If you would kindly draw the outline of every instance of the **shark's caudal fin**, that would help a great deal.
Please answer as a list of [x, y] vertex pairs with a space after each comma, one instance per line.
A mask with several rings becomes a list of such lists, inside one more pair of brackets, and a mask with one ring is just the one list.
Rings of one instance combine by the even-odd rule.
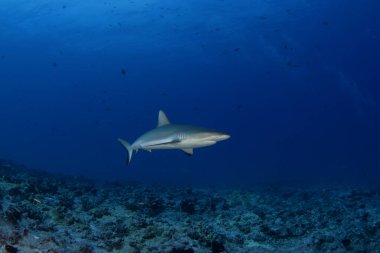
[[170, 124], [170, 123], [165, 113], [161, 110], [159, 112], [158, 119], [158, 123], [157, 127], [160, 127], [165, 125]]
[[120, 139], [117, 139], [124, 147], [128, 152], [127, 160], [127, 164], [129, 164], [130, 163], [132, 158], [133, 150], [131, 146], [128, 142], [124, 140], [119, 138]]

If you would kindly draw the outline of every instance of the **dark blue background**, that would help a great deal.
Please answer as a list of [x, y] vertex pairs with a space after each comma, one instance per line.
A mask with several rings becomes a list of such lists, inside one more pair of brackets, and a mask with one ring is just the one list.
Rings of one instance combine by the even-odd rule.
[[[380, 2], [376, 0], [359, 1], [323, 0], [298, 1], [294, 0], [276, 1], [229, 0], [143, 1], [43, 1], [14, 0], [1, 2], [0, 8], [0, 157], [14, 160], [34, 168], [95, 178], [128, 180], [132, 179], [165, 181], [175, 183], [200, 183], [255, 182], [259, 180], [290, 180], [302, 178], [341, 179], [357, 182], [380, 182], [380, 111]], [[188, 157], [177, 151], [138, 152], [130, 166], [125, 168], [125, 152], [115, 139], [119, 137], [131, 141], [157, 124], [158, 109], [163, 109], [173, 123], [187, 123], [213, 128], [230, 133], [232, 138], [211, 147], [195, 150], [194, 157]]]

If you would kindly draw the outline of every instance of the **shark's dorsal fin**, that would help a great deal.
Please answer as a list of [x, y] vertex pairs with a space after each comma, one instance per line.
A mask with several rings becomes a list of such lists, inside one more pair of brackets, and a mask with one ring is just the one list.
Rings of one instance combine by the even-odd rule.
[[157, 127], [160, 127], [165, 125], [170, 124], [170, 123], [165, 113], [161, 110], [160, 109], [158, 116], [158, 123]]
[[193, 155], [193, 149], [191, 148], [187, 149], [182, 149], [182, 151], [186, 154], [190, 156]]

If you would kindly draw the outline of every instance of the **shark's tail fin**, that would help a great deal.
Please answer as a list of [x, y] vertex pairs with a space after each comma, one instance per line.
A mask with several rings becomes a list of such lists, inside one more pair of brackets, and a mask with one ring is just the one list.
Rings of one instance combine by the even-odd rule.
[[132, 146], [126, 141], [122, 139], [118, 138], [118, 140], [124, 147], [128, 152], [127, 160], [127, 164], [129, 164], [131, 162], [133, 151]]

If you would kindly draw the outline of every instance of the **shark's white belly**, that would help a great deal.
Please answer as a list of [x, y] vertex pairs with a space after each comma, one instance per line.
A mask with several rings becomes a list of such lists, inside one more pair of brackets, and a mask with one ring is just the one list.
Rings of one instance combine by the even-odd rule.
[[172, 143], [163, 144], [155, 145], [141, 145], [141, 148], [146, 150], [165, 149], [182, 149], [197, 148], [204, 147], [212, 145], [216, 143], [215, 141], [207, 140], [203, 141], [183, 140], [183, 141]]

